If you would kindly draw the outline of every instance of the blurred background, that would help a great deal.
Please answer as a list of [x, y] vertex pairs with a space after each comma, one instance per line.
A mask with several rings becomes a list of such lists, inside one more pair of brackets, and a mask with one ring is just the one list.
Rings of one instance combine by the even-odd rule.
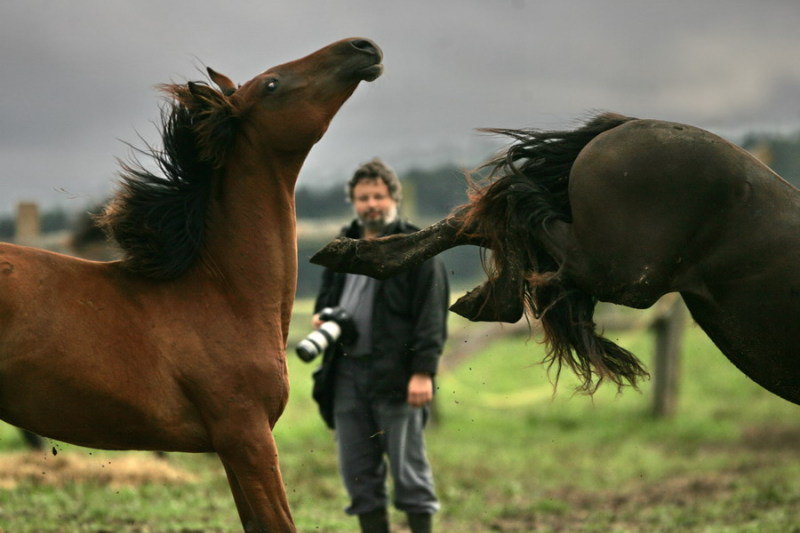
[[[155, 84], [203, 79], [206, 65], [239, 81], [347, 36], [372, 37], [385, 51], [385, 75], [371, 84], [362, 84], [306, 161], [297, 187], [300, 275], [291, 344], [307, 333], [320, 271], [306, 262], [351, 216], [343, 185], [358, 164], [378, 155], [396, 169], [406, 189], [402, 215], [424, 226], [467, 200], [465, 175], [506, 143], [475, 131], [479, 127], [571, 129], [598, 110], [682, 122], [705, 128], [751, 151], [792, 184], [800, 181], [800, 6], [794, 1], [705, 0], [701, 2], [454, 0], [379, 3], [372, 1], [157, 2], [12, 0], [0, 6], [0, 239], [96, 259], [113, 259], [117, 253], [92, 226], [89, 214], [100, 209], [115, 188], [118, 159], [130, 159], [133, 147], [158, 146], [159, 98]], [[800, 424], [796, 407], [761, 390], [729, 364], [672, 299], [644, 312], [602, 305], [597, 319], [609, 336], [642, 357], [655, 376], [637, 392], [604, 386], [592, 399], [571, 393], [576, 383], [565, 372], [555, 395], [552, 374], [537, 364], [543, 357], [536, 325], [473, 325], [454, 317], [437, 396], [438, 421], [429, 434], [429, 446], [444, 505], [438, 522], [442, 531], [796, 531], [800, 518]], [[239, 527], [220, 466], [209, 456], [98, 452], [46, 440], [33, 452], [17, 429], [0, 424], [0, 529], [11, 531], [237, 531]], [[284, 473], [300, 531], [350, 531], [353, 523], [340, 512], [346, 501], [337, 476], [332, 440], [309, 399], [310, 367], [290, 355], [293, 399], [277, 428]], [[466, 247], [450, 250], [444, 258], [453, 279], [454, 298], [481, 281], [479, 251]]]
[[[0, 20], [0, 162], [0, 238], [11, 239], [17, 203], [37, 202], [44, 232], [75, 229], [84, 213], [101, 205], [114, 191], [119, 159], [130, 159], [133, 146], [158, 145], [161, 98], [155, 88], [158, 83], [204, 79], [207, 65], [241, 82], [270, 67], [304, 55], [338, 39], [355, 35], [373, 38], [385, 51], [386, 74], [372, 84], [363, 84], [310, 155], [300, 176], [297, 195], [303, 265], [312, 248], [334, 235], [350, 210], [343, 202], [343, 184], [358, 164], [379, 155], [397, 170], [408, 189], [404, 215], [421, 225], [440, 217], [465, 200], [464, 170], [474, 168], [506, 142], [476, 131], [480, 127], [570, 129], [598, 110], [682, 122], [706, 128], [754, 151], [790, 182], [800, 177], [800, 75], [796, 58], [800, 45], [800, 8], [792, 1], [639, 2], [632, 0], [549, 2], [519, 0], [410, 2], [377, 6], [371, 1], [321, 2], [188, 2], [82, 2], [75, 4], [36, 0], [4, 3]], [[302, 269], [300, 295], [313, 294], [318, 272]]]

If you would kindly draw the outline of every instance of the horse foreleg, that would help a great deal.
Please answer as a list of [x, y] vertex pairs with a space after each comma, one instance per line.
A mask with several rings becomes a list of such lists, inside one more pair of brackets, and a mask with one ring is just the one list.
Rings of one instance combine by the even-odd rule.
[[498, 278], [488, 281], [468, 292], [457, 300], [454, 304], [450, 306], [450, 310], [472, 321], [494, 321], [515, 323], [521, 319], [524, 311], [524, 306], [522, 296], [522, 280], [518, 271], [514, 273], [502, 273]]
[[233, 470], [223, 461], [221, 461], [225, 470], [231, 492], [241, 521], [246, 532], [250, 524], [253, 523], [254, 519], [253, 513], [236, 476]]
[[291, 515], [280, 470], [276, 445], [270, 427], [265, 423], [258, 435], [240, 436], [232, 437], [230, 446], [221, 446], [218, 453], [226, 472], [231, 490], [244, 530], [249, 533], [287, 533], [296, 531]]
[[334, 271], [368, 275], [378, 279], [386, 279], [406, 269], [413, 268], [428, 259], [450, 248], [464, 244], [483, 245], [483, 241], [464, 227], [460, 212], [450, 216], [426, 228], [410, 234], [395, 235], [374, 239], [364, 240], [345, 238], [336, 239], [324, 247], [311, 258], [312, 263], [322, 265]]

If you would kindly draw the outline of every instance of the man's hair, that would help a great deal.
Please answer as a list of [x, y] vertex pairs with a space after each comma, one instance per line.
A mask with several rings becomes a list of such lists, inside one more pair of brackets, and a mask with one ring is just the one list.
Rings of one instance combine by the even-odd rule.
[[348, 201], [352, 201], [353, 191], [357, 184], [362, 181], [371, 180], [380, 180], [386, 185], [391, 198], [398, 203], [402, 200], [402, 189], [401, 184], [394, 170], [383, 162], [381, 159], [377, 157], [359, 166], [347, 184], [346, 191]]

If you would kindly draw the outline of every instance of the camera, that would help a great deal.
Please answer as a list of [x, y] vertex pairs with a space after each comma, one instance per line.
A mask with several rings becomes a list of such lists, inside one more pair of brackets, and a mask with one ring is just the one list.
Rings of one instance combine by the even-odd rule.
[[308, 335], [297, 344], [295, 350], [300, 359], [309, 363], [322, 353], [331, 344], [339, 340], [347, 345], [354, 342], [357, 337], [357, 332], [353, 320], [342, 307], [328, 307], [320, 310], [319, 317], [323, 322], [319, 328]]

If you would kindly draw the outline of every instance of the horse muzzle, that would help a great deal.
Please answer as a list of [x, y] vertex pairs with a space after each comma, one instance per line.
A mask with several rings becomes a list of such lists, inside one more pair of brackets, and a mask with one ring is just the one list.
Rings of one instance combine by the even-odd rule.
[[384, 67], [382, 66], [383, 53], [376, 43], [371, 40], [362, 38], [355, 38], [348, 41], [348, 45], [355, 50], [359, 59], [368, 64], [356, 69], [354, 73], [358, 79], [369, 82], [373, 81], [379, 77], [383, 72]]

